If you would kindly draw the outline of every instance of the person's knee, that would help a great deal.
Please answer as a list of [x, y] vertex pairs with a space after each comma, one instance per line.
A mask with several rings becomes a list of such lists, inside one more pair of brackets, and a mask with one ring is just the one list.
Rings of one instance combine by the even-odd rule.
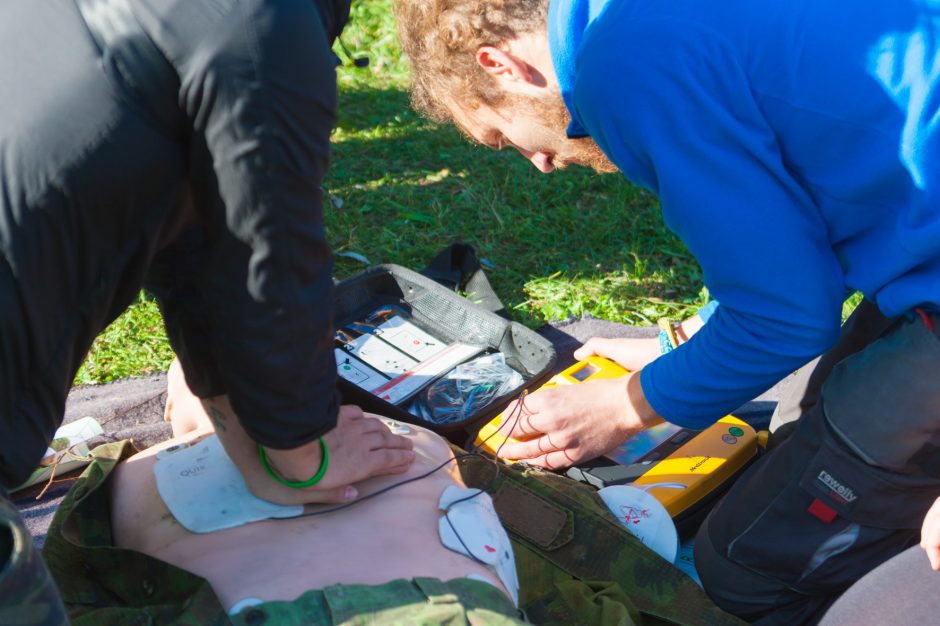
[[727, 581], [726, 577], [722, 575], [722, 566], [727, 559], [723, 555], [727, 546], [716, 545], [708, 531], [708, 521], [706, 520], [698, 530], [694, 543], [694, 561], [697, 573], [704, 589], [708, 594], [721, 608], [728, 610], [723, 601], [726, 595], [724, 585]]
[[11, 559], [13, 547], [13, 534], [11, 529], [8, 524], [0, 523], [0, 572], [4, 571]]
[[212, 425], [200, 399], [193, 394], [186, 381], [179, 358], [171, 363], [167, 373], [167, 398], [164, 413], [164, 420], [170, 422], [174, 437], [180, 437], [202, 428], [211, 429]]
[[694, 560], [696, 569], [705, 591], [718, 607], [748, 620], [766, 613], [772, 607], [776, 597], [775, 593], [765, 594], [774, 589], [757, 589], [766, 585], [755, 584], [757, 580], [755, 574], [743, 568], [728, 558], [728, 543], [711, 531], [712, 524], [719, 525], [726, 523], [722, 520], [723, 510], [716, 509], [701, 526], [695, 539], [694, 548]]
[[766, 576], [729, 558], [730, 542], [721, 538], [722, 532], [710, 532], [710, 525], [717, 529], [729, 522], [720, 515], [711, 515], [701, 527], [695, 540], [695, 567], [706, 593], [718, 607], [756, 626], [791, 626], [795, 624], [814, 624], [836, 597], [824, 594], [816, 595], [797, 592], [773, 576]]
[[18, 624], [47, 624], [53, 626], [69, 624], [65, 610], [53, 580], [43, 561], [36, 550], [19, 514], [12, 503], [0, 493], [0, 553], [3, 557], [0, 563], [0, 615], [16, 616]]

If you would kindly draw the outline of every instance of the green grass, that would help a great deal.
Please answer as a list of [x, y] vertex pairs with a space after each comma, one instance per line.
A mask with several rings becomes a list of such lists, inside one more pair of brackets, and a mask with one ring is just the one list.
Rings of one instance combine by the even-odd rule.
[[[514, 151], [495, 152], [469, 143], [451, 127], [440, 127], [421, 118], [408, 108], [407, 67], [398, 55], [387, 0], [356, 3], [344, 40], [352, 52], [368, 51], [371, 61], [369, 69], [342, 68], [340, 75], [340, 120], [334, 135], [334, 162], [325, 185], [335, 200], [327, 211], [327, 231], [335, 252], [363, 255], [373, 263], [392, 262], [420, 269], [441, 247], [454, 241], [467, 241], [494, 266], [489, 275], [496, 291], [519, 319], [534, 327], [548, 320], [586, 313], [629, 323], [646, 323], [664, 314], [680, 316], [690, 313], [702, 302], [700, 270], [681, 244], [663, 228], [655, 198], [629, 184], [618, 175], [601, 176], [580, 168], [545, 176]], [[335, 274], [341, 278], [363, 269], [361, 262], [338, 256]]]
[[107, 382], [112, 380], [166, 370], [174, 356], [166, 339], [162, 318], [155, 302], [142, 292], [135, 303], [96, 338], [93, 346], [75, 379], [75, 384], [89, 384]]
[[[421, 118], [408, 107], [407, 67], [398, 54], [389, 0], [363, 0], [355, 4], [343, 40], [353, 55], [369, 54], [370, 66], [362, 70], [345, 63], [339, 70], [340, 114], [335, 134], [332, 166], [325, 184], [330, 196], [325, 204], [327, 235], [337, 255], [335, 273], [340, 279], [364, 269], [364, 264], [342, 254], [362, 255], [372, 263], [396, 263], [419, 270], [442, 247], [456, 241], [470, 242], [493, 267], [488, 273], [496, 292], [517, 318], [533, 328], [549, 320], [584, 314], [634, 324], [649, 324], [660, 316], [685, 317], [706, 301], [699, 268], [680, 242], [664, 229], [655, 198], [616, 175], [601, 176], [579, 167], [545, 176], [514, 151], [495, 152], [469, 143], [450, 127], [440, 127]], [[143, 297], [99, 337], [75, 382], [91, 383], [166, 369], [170, 355], [154, 303]]]

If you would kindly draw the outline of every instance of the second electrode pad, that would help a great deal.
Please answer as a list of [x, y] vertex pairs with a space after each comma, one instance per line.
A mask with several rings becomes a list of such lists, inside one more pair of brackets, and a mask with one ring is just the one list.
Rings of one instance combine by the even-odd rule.
[[439, 521], [439, 532], [443, 545], [453, 551], [465, 555], [482, 564], [495, 573], [511, 596], [515, 605], [519, 603], [519, 584], [512, 544], [496, 513], [491, 497], [478, 489], [463, 488], [451, 485], [444, 490], [439, 501], [439, 508], [444, 512]]

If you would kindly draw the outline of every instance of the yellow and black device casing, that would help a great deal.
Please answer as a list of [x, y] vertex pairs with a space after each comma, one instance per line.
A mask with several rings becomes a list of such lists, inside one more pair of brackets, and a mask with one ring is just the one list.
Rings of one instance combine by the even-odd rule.
[[[565, 475], [599, 488], [620, 484], [629, 484], [646, 490], [663, 504], [682, 531], [682, 520], [697, 517], [732, 483], [734, 478], [757, 456], [759, 439], [753, 428], [739, 419], [729, 415], [701, 431], [665, 425], [674, 431], [663, 441], [628, 465], [617, 461], [615, 449], [611, 454], [568, 469]], [[575, 384], [592, 380], [619, 378], [629, 372], [609, 359], [593, 355], [556, 375], [541, 388], [563, 384]], [[503, 417], [501, 413], [480, 430], [475, 441], [476, 447], [494, 454], [506, 439], [498, 430]]]
[[643, 488], [656, 497], [674, 518], [703, 498], [718, 489], [747, 465], [757, 455], [757, 433], [746, 423], [730, 415], [721, 419], [702, 431], [681, 430], [635, 463], [624, 465], [607, 456], [568, 470], [568, 475], [599, 487], [627, 483]]
[[[597, 356], [591, 356], [586, 359], [578, 362], [554, 376], [538, 389], [542, 389], [559, 385], [575, 384], [592, 380], [616, 378], [627, 375], [628, 371], [616, 363], [605, 358]], [[488, 452], [495, 455], [500, 447], [506, 440], [517, 441], [506, 437], [498, 431], [505, 413], [501, 413], [481, 428], [474, 442], [474, 448]]]

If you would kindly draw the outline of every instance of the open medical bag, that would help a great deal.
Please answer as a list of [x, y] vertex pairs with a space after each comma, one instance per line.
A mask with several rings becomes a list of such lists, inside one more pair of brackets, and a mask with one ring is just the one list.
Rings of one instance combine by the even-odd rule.
[[[552, 376], [556, 356], [552, 344], [533, 330], [505, 318], [422, 274], [394, 264], [374, 266], [335, 285], [334, 326], [336, 330], [335, 350], [342, 401], [400, 421], [422, 425], [461, 445], [482, 425], [495, 416], [525, 389], [538, 387]], [[492, 309], [500, 306], [481, 271], [461, 271], [459, 266], [451, 283], [457, 288], [468, 288], [467, 278], [484, 288], [484, 302]]]

